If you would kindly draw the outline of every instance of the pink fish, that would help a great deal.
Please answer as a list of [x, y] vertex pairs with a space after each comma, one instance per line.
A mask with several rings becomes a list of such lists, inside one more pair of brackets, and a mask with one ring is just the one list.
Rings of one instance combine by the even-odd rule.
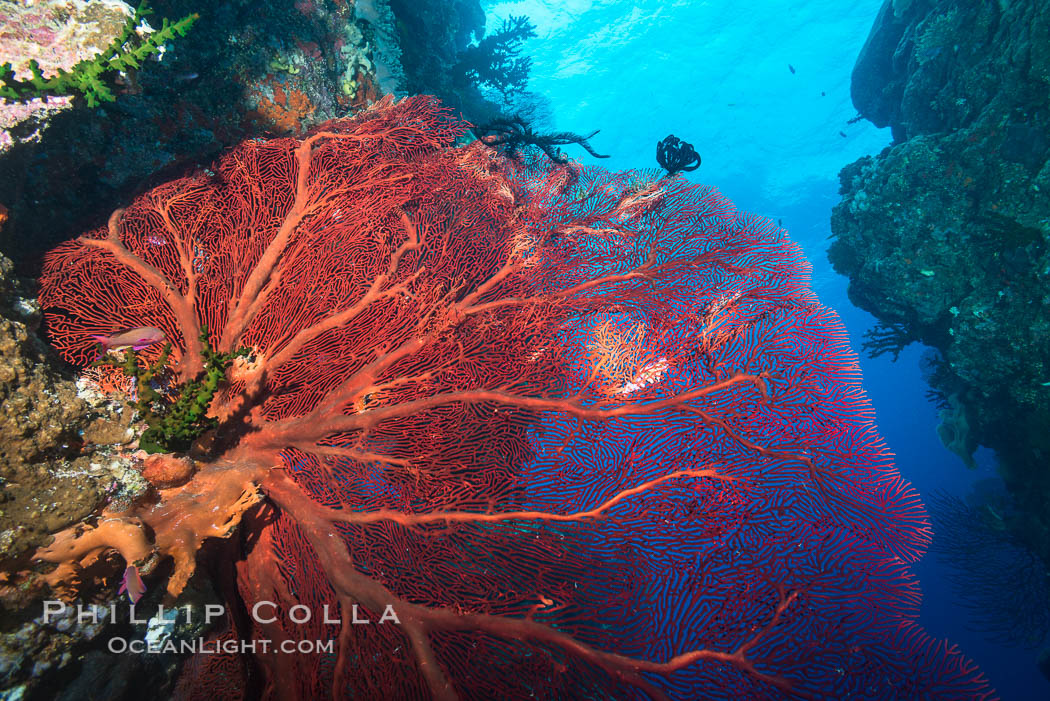
[[118, 595], [126, 592], [131, 603], [134, 604], [141, 598], [147, 589], [140, 576], [136, 566], [130, 564], [126, 569], [122, 578]]
[[117, 350], [130, 347], [136, 351], [165, 340], [165, 335], [163, 331], [154, 327], [139, 327], [133, 329], [116, 333], [108, 336], [96, 335], [89, 336], [103, 346], [103, 352], [110, 350]]

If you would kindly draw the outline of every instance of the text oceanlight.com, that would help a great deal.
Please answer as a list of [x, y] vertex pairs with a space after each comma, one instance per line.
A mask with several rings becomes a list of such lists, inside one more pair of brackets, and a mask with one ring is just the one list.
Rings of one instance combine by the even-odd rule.
[[334, 640], [284, 640], [277, 642], [268, 639], [256, 640], [208, 640], [204, 639], [156, 642], [116, 637], [108, 641], [108, 652], [119, 654], [128, 652], [140, 654], [266, 654], [274, 652], [286, 654], [314, 654], [335, 653]]

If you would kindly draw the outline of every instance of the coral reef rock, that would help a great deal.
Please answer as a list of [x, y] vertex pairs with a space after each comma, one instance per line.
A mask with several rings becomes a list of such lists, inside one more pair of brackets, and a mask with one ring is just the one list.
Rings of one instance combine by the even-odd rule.
[[898, 333], [899, 345], [917, 339], [937, 350], [927, 368], [929, 381], [956, 426], [967, 426], [967, 437], [951, 431], [950, 447], [967, 459], [976, 443], [996, 450], [1007, 485], [1027, 519], [1017, 535], [1045, 558], [1050, 554], [1050, 432], [1050, 287], [1050, 5], [1040, 1], [957, 3], [942, 0], [886, 1], [854, 68], [852, 98], [861, 115], [880, 127], [892, 127], [893, 144], [875, 157], [865, 157], [843, 169], [840, 176], [842, 200], [832, 214], [833, 243], [828, 254], [837, 271], [850, 276], [850, 298]]
[[[155, 0], [147, 20], [158, 26], [162, 18], [178, 19], [200, 10], [203, 14], [190, 31], [141, 64], [141, 69], [105, 77], [117, 100], [91, 109], [79, 98], [0, 105], [0, 202], [11, 212], [3, 250], [21, 266], [31, 267], [36, 256], [73, 232], [95, 224], [153, 176], [165, 179], [208, 162], [225, 148], [250, 137], [298, 134], [323, 121], [353, 113], [403, 82], [395, 20], [385, 0], [352, 3], [318, 0], [268, 5], [264, 13], [251, 0], [231, 0], [204, 11], [197, 0]], [[94, 15], [114, 6], [116, 33], [131, 10], [121, 3], [68, 1], [32, 4], [0, 0], [0, 15], [33, 13], [35, 31], [27, 21], [0, 30], [0, 63], [11, 62], [16, 69], [36, 56], [44, 69], [68, 66], [95, 53], [112, 39]], [[61, 25], [47, 14], [46, 6], [86, 6], [85, 12], [69, 14]]]
[[[44, 598], [53, 598], [46, 585], [48, 564], [33, 561], [33, 556], [62, 529], [92, 520], [104, 504], [113, 509], [142, 497], [150, 487], [125, 449], [135, 436], [130, 424], [133, 413], [120, 401], [105, 398], [86, 381], [75, 382], [59, 369], [57, 360], [36, 335], [42, 312], [26, 285], [12, 275], [12, 261], [0, 256], [0, 497], [0, 694], [4, 698], [58, 698], [60, 678], [65, 679], [72, 698], [117, 698], [89, 678], [78, 651], [114, 625], [128, 626], [126, 609], [118, 622], [78, 623], [73, 615], [44, 617]], [[81, 590], [87, 599], [103, 601], [115, 598], [122, 562], [102, 562], [96, 574], [107, 589]], [[127, 662], [145, 670], [161, 661], [142, 658], [139, 662]], [[37, 697], [42, 684], [50, 690]], [[171, 659], [162, 672], [170, 675]], [[89, 694], [78, 696], [74, 688]]]
[[103, 499], [104, 493], [100, 479], [91, 474], [90, 459], [78, 457], [88, 423], [86, 402], [79, 397], [74, 383], [55, 372], [46, 361], [46, 351], [34, 332], [41, 317], [39, 306], [11, 278], [12, 263], [4, 257], [0, 262], [0, 394], [3, 400], [0, 417], [0, 559], [17, 557], [30, 547], [42, 544], [50, 533], [77, 521], [94, 510]]
[[[0, 0], [0, 13], [5, 19], [0, 28], [0, 63], [10, 63], [16, 78], [26, 80], [32, 77], [30, 62], [36, 61], [43, 75], [48, 78], [60, 70], [68, 70], [81, 61], [89, 59], [106, 49], [120, 34], [125, 24], [135, 12], [130, 6], [118, 0], [44, 0], [36, 2], [21, 0]], [[59, 97], [47, 100], [35, 99], [24, 103], [0, 100], [0, 154], [17, 142], [40, 140], [44, 128], [53, 115], [71, 106], [71, 99]]]

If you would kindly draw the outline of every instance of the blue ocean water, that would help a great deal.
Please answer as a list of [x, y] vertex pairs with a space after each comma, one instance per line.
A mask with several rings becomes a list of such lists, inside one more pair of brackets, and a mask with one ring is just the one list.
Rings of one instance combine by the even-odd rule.
[[[591, 145], [612, 158], [599, 161], [576, 149], [571, 156], [613, 169], [653, 168], [656, 142], [671, 133], [693, 144], [704, 162], [688, 179], [717, 187], [742, 209], [778, 219], [805, 251], [814, 268], [814, 289], [823, 303], [839, 311], [856, 346], [875, 319], [848, 302], [846, 279], [834, 273], [826, 257], [831, 209], [838, 201], [838, 170], [865, 154], [875, 154], [890, 143], [889, 129], [879, 130], [866, 121], [846, 124], [856, 113], [849, 96], [850, 72], [883, 0], [732, 1], [728, 0], [517, 0], [485, 3], [490, 28], [511, 15], [527, 15], [537, 28], [537, 37], [526, 42], [522, 53], [534, 58], [529, 89], [550, 101], [556, 129], [585, 134], [600, 128]], [[940, 489], [964, 497], [974, 482], [995, 476], [994, 459], [986, 450], [977, 454], [978, 469], [971, 471], [936, 438], [937, 409], [927, 400], [918, 362], [922, 349], [913, 344], [893, 363], [889, 356], [861, 359], [865, 388], [875, 404], [880, 432], [896, 455], [899, 469], [924, 495]], [[1036, 651], [990, 641], [980, 632], [947, 578], [948, 571], [930, 555], [916, 567], [924, 595], [920, 621], [929, 633], [957, 644], [978, 663], [1005, 701], [1050, 698], [1050, 682], [1035, 669]]]

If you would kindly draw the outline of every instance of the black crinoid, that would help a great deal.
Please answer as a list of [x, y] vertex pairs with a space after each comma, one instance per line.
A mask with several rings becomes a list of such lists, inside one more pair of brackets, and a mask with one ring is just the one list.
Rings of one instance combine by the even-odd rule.
[[509, 158], [516, 159], [520, 156], [522, 149], [528, 146], [535, 146], [544, 152], [553, 162], [564, 165], [568, 162], [568, 158], [558, 147], [576, 143], [584, 148], [589, 154], [597, 158], [608, 158], [609, 156], [596, 153], [587, 141], [597, 134], [598, 129], [585, 136], [569, 132], [561, 132], [545, 135], [536, 133], [520, 114], [509, 117], [500, 117], [486, 124], [473, 127], [473, 131], [477, 138], [488, 146], [498, 150]]
[[667, 170], [668, 177], [672, 176], [679, 172], [696, 170], [700, 165], [701, 159], [692, 145], [671, 134], [657, 144], [656, 158], [660, 166]]

